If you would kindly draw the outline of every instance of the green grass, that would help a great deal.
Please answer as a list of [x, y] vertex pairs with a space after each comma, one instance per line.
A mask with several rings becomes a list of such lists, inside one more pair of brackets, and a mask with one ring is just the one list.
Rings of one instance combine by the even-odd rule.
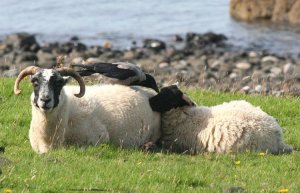
[[[13, 79], [0, 78], [0, 146], [5, 146], [6, 150], [0, 157], [10, 160], [0, 164], [1, 169], [0, 180], [0, 193], [10, 188], [13, 192], [87, 192], [220, 192], [233, 186], [243, 187], [248, 192], [278, 192], [279, 189], [286, 188], [291, 192], [298, 192], [300, 188], [300, 157], [298, 152], [290, 155], [272, 155], [258, 156], [259, 152], [232, 154], [202, 154], [197, 156], [157, 153], [145, 153], [139, 150], [130, 150], [122, 149], [105, 144], [96, 147], [80, 148], [72, 148], [55, 150], [46, 155], [37, 155], [31, 148], [28, 137], [28, 133], [31, 116], [31, 109], [29, 99], [32, 90], [28, 82], [23, 80], [21, 87], [23, 91], [20, 96], [13, 96]], [[192, 99], [202, 105], [213, 105], [236, 99], [244, 99], [258, 106], [276, 118], [284, 129], [285, 142], [297, 148], [300, 148], [300, 131], [299, 127], [300, 119], [300, 101], [296, 98], [279, 98], [264, 96], [249, 96], [237, 94], [215, 92], [199, 90], [188, 90], [187, 92]], [[239, 165], [235, 165], [235, 161], [240, 161]]]

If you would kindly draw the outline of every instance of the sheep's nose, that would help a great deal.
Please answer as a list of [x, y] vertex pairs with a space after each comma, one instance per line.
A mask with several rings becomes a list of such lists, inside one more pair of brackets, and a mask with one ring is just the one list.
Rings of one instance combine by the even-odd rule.
[[44, 102], [46, 104], [50, 102], [51, 100], [51, 98], [41, 98], [40, 100]]

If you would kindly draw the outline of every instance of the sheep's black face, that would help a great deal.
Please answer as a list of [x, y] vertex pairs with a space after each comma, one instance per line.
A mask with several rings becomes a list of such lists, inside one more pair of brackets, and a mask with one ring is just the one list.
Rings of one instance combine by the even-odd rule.
[[59, 98], [61, 90], [66, 83], [66, 81], [59, 73], [54, 70], [50, 69], [44, 69], [39, 71], [31, 77], [31, 81], [33, 86], [34, 94], [34, 96], [33, 103], [39, 108], [43, 111], [50, 111], [54, 108], [59, 104]]
[[160, 93], [159, 93], [155, 96], [149, 99], [150, 105], [153, 111], [161, 112], [162, 113], [171, 110], [171, 109], [186, 106], [195, 106], [195, 103], [190, 100], [189, 97], [182, 93], [177, 86], [173, 85], [171, 86], [165, 87], [161, 89]]

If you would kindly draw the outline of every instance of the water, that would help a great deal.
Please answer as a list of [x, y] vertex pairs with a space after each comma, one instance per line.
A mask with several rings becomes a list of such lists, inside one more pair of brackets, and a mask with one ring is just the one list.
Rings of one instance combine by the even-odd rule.
[[241, 46], [250, 46], [260, 49], [267, 49], [276, 52], [285, 53], [287, 52], [297, 54], [299, 51], [300, 35], [298, 27], [281, 26], [239, 23], [231, 19], [229, 15], [229, 0], [186, 0], [182, 1], [164, 0], [153, 0], [149, 1], [143, 0], [25, 0], [21, 1], [17, 0], [0, 0], [0, 39], [13, 32], [27, 32], [37, 34], [38, 39], [41, 43], [45, 41], [67, 41], [72, 36], [76, 35], [85, 43], [91, 45], [100, 45], [106, 40], [112, 41], [115, 46], [120, 47], [126, 47], [130, 45], [132, 40], [136, 40], [140, 43], [142, 39], [150, 37], [170, 41], [174, 34], [184, 35], [188, 32], [196, 32], [200, 33], [211, 31], [218, 33], [222, 33], [229, 37], [229, 42]]

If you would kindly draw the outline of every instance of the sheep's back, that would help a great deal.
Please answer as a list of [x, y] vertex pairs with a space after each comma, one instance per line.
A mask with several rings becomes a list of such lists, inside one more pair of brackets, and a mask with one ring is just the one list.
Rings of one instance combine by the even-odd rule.
[[[141, 88], [135, 88], [133, 89], [127, 86], [117, 85], [97, 85], [93, 86], [87, 86], [84, 97], [77, 99], [78, 106], [85, 110], [86, 119], [91, 115], [95, 116], [105, 125], [109, 135], [110, 141], [115, 144], [125, 147], [129, 147], [140, 146], [149, 141], [158, 139], [160, 135], [159, 131], [160, 129], [160, 114], [152, 111], [148, 101], [150, 97], [155, 95], [154, 91]], [[70, 89], [68, 93], [72, 93], [75, 88], [69, 87], [66, 89]]]

